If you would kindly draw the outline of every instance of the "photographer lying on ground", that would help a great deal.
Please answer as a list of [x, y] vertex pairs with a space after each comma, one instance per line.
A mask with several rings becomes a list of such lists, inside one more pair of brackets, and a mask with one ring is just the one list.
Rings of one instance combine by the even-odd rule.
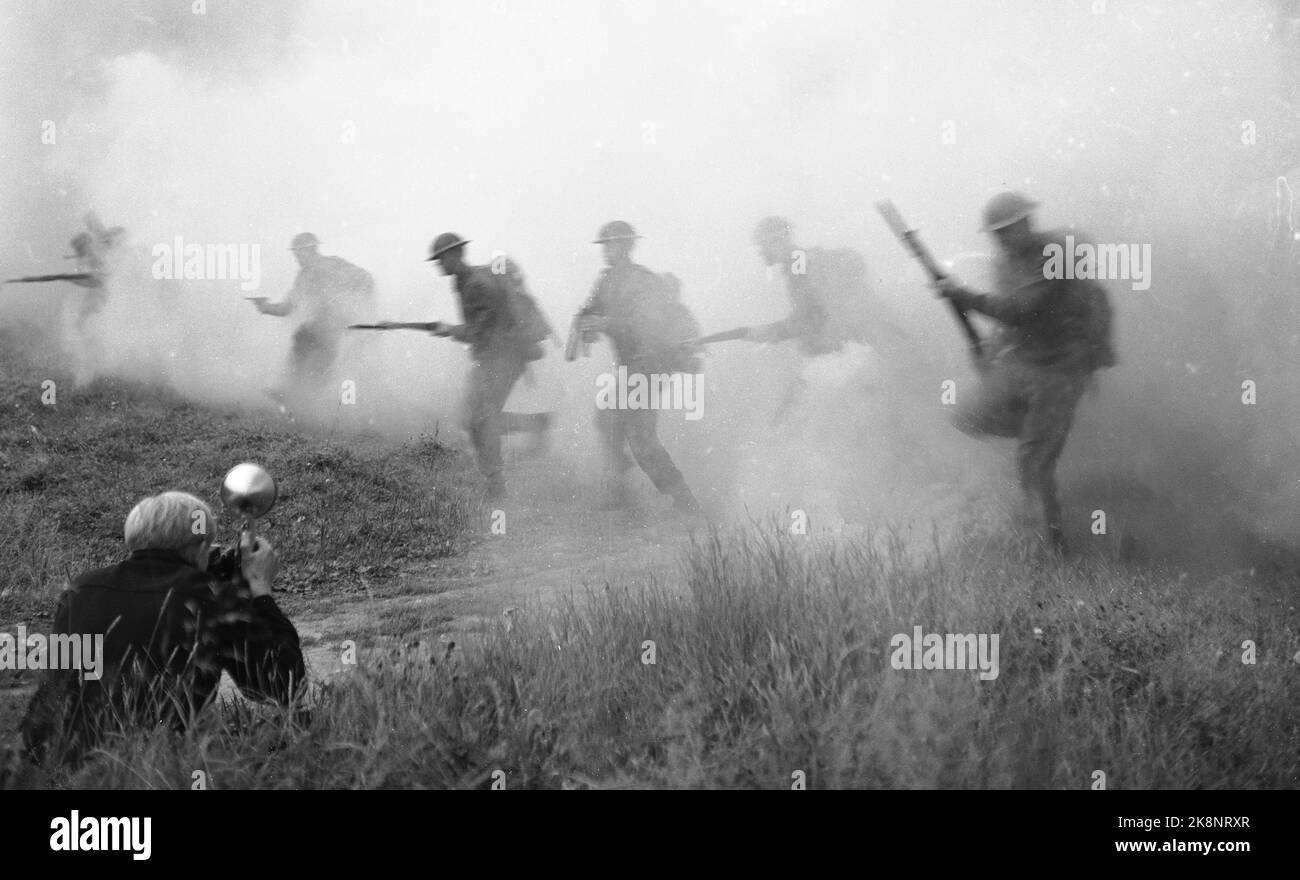
[[224, 669], [247, 698], [288, 704], [306, 677], [297, 633], [269, 593], [279, 565], [271, 545], [259, 538], [253, 547], [247, 533], [241, 535], [238, 571], [233, 552], [219, 552], [210, 539], [216, 521], [208, 505], [190, 494], [172, 491], [144, 499], [128, 514], [124, 529], [129, 558], [117, 565], [83, 574], [62, 594], [53, 620], [54, 634], [103, 634], [103, 677], [93, 681], [75, 669], [48, 670], [29, 706], [22, 727], [24, 743], [35, 761], [77, 761], [109, 730], [126, 722], [183, 729], [214, 697]]

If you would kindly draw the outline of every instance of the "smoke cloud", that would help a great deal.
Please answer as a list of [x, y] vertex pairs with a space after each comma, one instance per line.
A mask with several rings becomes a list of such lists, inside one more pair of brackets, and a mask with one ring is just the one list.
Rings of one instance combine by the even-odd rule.
[[[910, 336], [904, 357], [830, 361], [809, 376], [813, 389], [795, 429], [770, 424], [798, 358], [782, 349], [720, 344], [709, 361], [703, 419], [663, 418], [663, 436], [698, 495], [735, 510], [814, 508], [833, 523], [863, 517], [959, 520], [962, 506], [1014, 500], [1009, 448], [956, 435], [939, 398], [942, 381], [972, 382], [956, 327], [871, 206], [888, 196], [970, 283], [987, 285], [992, 243], [977, 231], [982, 204], [999, 189], [1021, 189], [1042, 203], [1041, 221], [1093, 241], [1150, 246], [1150, 290], [1112, 281], [1120, 363], [1084, 401], [1060, 472], [1072, 530], [1085, 535], [1097, 509], [1151, 558], [1187, 557], [1192, 546], [1229, 565], [1252, 565], [1260, 546], [1295, 546], [1299, 493], [1296, 298], [1300, 254], [1300, 138], [1295, 123], [1300, 14], [1295, 2], [940, 2], [925, 4], [765, 0], [761, 2], [309, 2], [297, 4], [139, 1], [9, 7], [0, 34], [5, 129], [0, 135], [0, 248], [5, 276], [66, 270], [67, 241], [89, 210], [129, 231], [102, 319], [97, 371], [168, 383], [198, 400], [257, 407], [282, 370], [294, 322], [257, 315], [238, 279], [157, 279], [154, 247], [183, 241], [258, 248], [261, 294], [279, 299], [293, 281], [289, 238], [304, 229], [377, 278], [382, 317], [401, 320], [459, 319], [448, 282], [424, 258], [430, 239], [448, 229], [467, 236], [473, 263], [507, 251], [561, 333], [602, 266], [592, 235], [606, 219], [628, 219], [644, 236], [635, 257], [684, 280], [683, 296], [707, 331], [774, 320], [789, 310], [780, 280], [769, 276], [749, 241], [754, 221], [773, 212], [791, 217], [801, 246], [854, 246], [868, 258], [878, 298]], [[351, 336], [340, 373], [358, 382], [358, 415], [315, 414], [396, 437], [453, 425], [467, 358], [459, 346], [412, 332]], [[580, 474], [599, 473], [589, 418], [603, 358], [565, 365], [552, 350], [521, 405], [559, 408], [565, 460]], [[66, 285], [8, 285], [0, 293], [0, 321], [64, 327], [80, 293]]]

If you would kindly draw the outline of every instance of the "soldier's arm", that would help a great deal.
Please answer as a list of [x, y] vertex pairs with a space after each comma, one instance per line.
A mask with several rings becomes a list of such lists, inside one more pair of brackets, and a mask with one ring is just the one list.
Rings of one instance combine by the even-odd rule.
[[287, 297], [279, 303], [271, 303], [260, 300], [256, 301], [256, 306], [261, 313], [273, 316], [281, 317], [286, 316], [292, 313], [294, 309], [294, 303], [292, 297]]
[[459, 333], [453, 331], [452, 335], [461, 341], [476, 345], [485, 341], [488, 336], [508, 323], [508, 303], [505, 291], [501, 285], [493, 283], [485, 283], [476, 278], [470, 282], [473, 295], [465, 298], [464, 316], [465, 322], [459, 329]]
[[603, 271], [595, 282], [589, 295], [576, 314], [578, 318], [591, 316], [604, 317], [607, 311], [607, 306], [605, 301], [604, 290], [607, 273]]
[[301, 272], [295, 279], [294, 284], [283, 299], [277, 303], [272, 303], [261, 300], [254, 300], [257, 309], [263, 314], [279, 317], [287, 316], [295, 310], [296, 305], [302, 294], [302, 277]]
[[760, 328], [768, 341], [781, 341], [817, 333], [826, 321], [826, 313], [816, 298], [810, 295], [805, 295], [795, 301], [794, 311], [787, 318]]
[[944, 293], [964, 311], [976, 311], [1007, 325], [1020, 325], [1034, 320], [1042, 313], [1048, 301], [1053, 281], [1040, 278], [1004, 294], [994, 295], [974, 292], [960, 287], [955, 287]]
[[305, 680], [305, 667], [297, 631], [270, 595], [251, 597], [246, 587], [229, 585], [219, 592], [204, 617], [200, 645], [215, 654], [215, 660], [230, 676], [241, 692], [251, 700], [271, 700], [286, 705]]

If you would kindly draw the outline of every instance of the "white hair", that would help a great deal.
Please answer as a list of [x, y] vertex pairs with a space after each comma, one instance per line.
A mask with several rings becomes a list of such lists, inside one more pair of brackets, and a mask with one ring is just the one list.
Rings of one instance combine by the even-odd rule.
[[154, 549], [182, 551], [197, 547], [211, 538], [215, 527], [215, 520], [211, 508], [200, 499], [188, 493], [176, 491], [169, 491], [140, 500], [128, 515], [123, 529], [127, 551]]

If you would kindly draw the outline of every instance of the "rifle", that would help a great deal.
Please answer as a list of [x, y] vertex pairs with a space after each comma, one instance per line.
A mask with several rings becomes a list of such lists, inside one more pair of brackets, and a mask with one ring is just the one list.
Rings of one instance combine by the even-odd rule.
[[731, 330], [716, 333], [684, 341], [682, 345], [705, 345], [713, 343], [747, 338], [751, 328], [747, 327], [738, 327]]
[[580, 350], [583, 357], [590, 356], [592, 341], [589, 335], [584, 333], [577, 328], [581, 315], [576, 315], [572, 320], [565, 347], [565, 360], [570, 362], [576, 360]]
[[[925, 270], [936, 283], [948, 278], [948, 274], [939, 264], [921, 240], [917, 229], [908, 227], [891, 200], [878, 201], [876, 206], [885, 221], [920, 263]], [[978, 370], [984, 364], [982, 340], [972, 323], [967, 312], [949, 299], [948, 303], [970, 344], [971, 354]]]
[[348, 329], [386, 330], [403, 329], [419, 330], [429, 332], [437, 332], [445, 326], [442, 322], [403, 322], [383, 321], [378, 323], [358, 324], [349, 324]]
[[93, 280], [95, 276], [91, 273], [72, 273], [68, 274], [59, 274], [28, 276], [5, 279], [3, 283], [34, 283], [56, 281], [70, 281], [76, 283]]

